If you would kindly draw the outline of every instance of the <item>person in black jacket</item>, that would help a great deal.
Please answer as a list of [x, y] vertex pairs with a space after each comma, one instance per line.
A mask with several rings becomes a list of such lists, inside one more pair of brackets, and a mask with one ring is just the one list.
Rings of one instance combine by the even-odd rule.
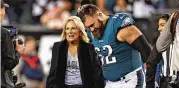
[[179, 56], [179, 54], [177, 50], [179, 49], [177, 45], [178, 41], [178, 33], [177, 28], [179, 28], [178, 24], [179, 22], [179, 11], [176, 11], [170, 16], [166, 25], [162, 31], [158, 39], [157, 38], [156, 46], [151, 53], [147, 62], [147, 67], [146, 78], [147, 88], [154, 88], [154, 81], [155, 73], [155, 69], [157, 65], [162, 58], [160, 57], [163, 57], [163, 61], [164, 61], [163, 65], [161, 81], [160, 82], [160, 87], [158, 88], [179, 88], [179, 79], [178, 81], [179, 75], [179, 70], [176, 68], [179, 68], [178, 61], [179, 61], [177, 56]]
[[[9, 75], [5, 75], [7, 72], [11, 70], [17, 65], [19, 61], [20, 55], [21, 54], [23, 53], [25, 48], [24, 47], [23, 45], [18, 44], [18, 42], [16, 39], [16, 49], [14, 49], [14, 46], [11, 38], [10, 37], [10, 33], [9, 35], [8, 29], [1, 27], [1, 88], [13, 88], [13, 84], [11, 78], [11, 76], [9, 80], [7, 77]], [[1, 23], [5, 15], [5, 8], [9, 6], [2, 1], [1, 2]], [[9, 74], [10, 77], [11, 75]]]
[[71, 16], [65, 23], [62, 34], [62, 40], [63, 41], [54, 43], [52, 51], [52, 55], [51, 66], [49, 74], [47, 78], [46, 88], [104, 88], [104, 81], [101, 67], [100, 62], [98, 59], [93, 45], [89, 43], [88, 44], [89, 40], [85, 31], [84, 25], [83, 24], [79, 18], [75, 16]]
[[[174, 12], [173, 12], [168, 21], [166, 25], [165, 30], [163, 30], [158, 39], [156, 43], [156, 47], [158, 52], [162, 53], [162, 57], [163, 56], [165, 55], [168, 58], [163, 58], [164, 62], [164, 69], [163, 74], [165, 75], [161, 78], [164, 78], [164, 80], [161, 84], [162, 87], [160, 88], [172, 88], [170, 87], [175, 88], [179, 88], [179, 63], [178, 65], [179, 61], [179, 10], [178, 10]], [[166, 60], [166, 64], [165, 62]], [[166, 51], [166, 54], [165, 53]]]
[[[163, 65], [162, 54], [163, 53], [159, 53], [156, 48], [156, 46], [154, 46], [150, 54], [147, 62], [147, 67], [148, 65], [147, 69], [146, 78], [147, 88], [154, 88], [155, 84], [155, 80], [156, 81], [159, 83], [161, 81], [160, 77], [161, 79], [160, 75], [161, 77], [161, 66]], [[164, 30], [168, 20], [170, 18], [171, 14], [167, 13], [163, 15], [158, 19], [158, 30], [160, 33]], [[158, 35], [156, 39], [155, 38], [155, 43], [157, 39], [159, 35]]]

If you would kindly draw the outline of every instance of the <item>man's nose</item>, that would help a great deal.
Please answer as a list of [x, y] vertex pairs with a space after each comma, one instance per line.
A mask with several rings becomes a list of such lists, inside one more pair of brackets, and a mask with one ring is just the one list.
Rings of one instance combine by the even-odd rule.
[[94, 31], [95, 28], [94, 27], [90, 27], [90, 30], [93, 31]]

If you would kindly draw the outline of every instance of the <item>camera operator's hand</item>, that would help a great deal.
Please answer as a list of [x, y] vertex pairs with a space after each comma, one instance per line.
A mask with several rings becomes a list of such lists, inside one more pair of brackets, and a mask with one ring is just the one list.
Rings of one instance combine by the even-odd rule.
[[16, 40], [16, 49], [20, 54], [24, 54], [25, 50], [25, 48], [24, 44], [19, 44], [19, 40], [17, 38]]

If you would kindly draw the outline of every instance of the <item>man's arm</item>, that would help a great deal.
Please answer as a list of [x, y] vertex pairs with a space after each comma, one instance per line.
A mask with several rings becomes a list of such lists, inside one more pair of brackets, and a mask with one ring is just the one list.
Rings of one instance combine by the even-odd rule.
[[117, 35], [117, 39], [122, 42], [126, 42], [132, 46], [134, 48], [140, 52], [142, 57], [142, 61], [145, 63], [146, 62], [149, 55], [151, 51], [151, 49], [146, 39], [143, 35], [139, 30], [138, 28], [137, 28], [133, 25], [129, 26], [128, 26], [120, 30]]
[[154, 88], [155, 84], [155, 80], [156, 70], [157, 65], [162, 59], [162, 54], [157, 51], [156, 46], [152, 49], [152, 50], [150, 54], [146, 63], [147, 64], [146, 77], [146, 88]]

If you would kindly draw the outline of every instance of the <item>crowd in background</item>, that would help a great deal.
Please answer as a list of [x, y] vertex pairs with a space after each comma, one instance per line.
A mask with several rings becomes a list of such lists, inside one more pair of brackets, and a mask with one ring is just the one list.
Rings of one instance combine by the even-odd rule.
[[[68, 17], [72, 15], [76, 15], [77, 8], [80, 6], [81, 0], [6, 0], [4, 1], [10, 5], [10, 6], [7, 10], [7, 17], [5, 21], [4, 20], [4, 24], [41, 24], [45, 26], [49, 29], [55, 29], [60, 30], [62, 27], [63, 23]], [[157, 13], [154, 11], [161, 9], [171, 8], [169, 2], [171, 2], [174, 0], [91, 0], [91, 3], [95, 4], [106, 14], [110, 14], [120, 12], [128, 13], [134, 17], [135, 18], [147, 18], [151, 17], [152, 14]], [[174, 8], [176, 7], [171, 7]], [[144, 12], [145, 10], [145, 14]]]
[[[61, 30], [63, 25], [65, 21], [69, 16], [76, 15], [76, 11], [80, 6], [81, 0], [4, 0], [4, 2], [8, 3], [10, 7], [6, 9], [7, 13], [6, 18], [3, 22], [3, 25], [17, 25], [21, 24], [30, 25], [42, 25], [51, 30]], [[168, 8], [179, 8], [179, 6], [171, 6], [170, 3], [171, 2], [176, 0], [91, 0], [92, 3], [97, 5], [102, 11], [103, 12], [108, 15], [111, 14], [120, 12], [127, 13], [135, 18], [149, 18], [159, 10], [164, 10]], [[33, 88], [44, 88], [45, 86], [46, 75], [43, 74], [43, 70], [38, 55], [37, 44], [38, 44], [36, 39], [32, 37], [26, 37], [25, 40], [26, 53], [20, 58], [22, 58], [20, 64], [15, 68], [16, 72], [20, 78], [19, 82], [20, 81], [25, 81], [27, 84], [27, 88], [31, 88], [32, 84], [33, 84]], [[28, 70], [40, 74], [35, 77], [31, 77], [31, 75], [29, 74], [24, 73], [25, 68], [29, 66], [32, 68]], [[30, 60], [27, 58], [35, 58], [34, 60]], [[37, 69], [39, 71], [34, 71]]]

